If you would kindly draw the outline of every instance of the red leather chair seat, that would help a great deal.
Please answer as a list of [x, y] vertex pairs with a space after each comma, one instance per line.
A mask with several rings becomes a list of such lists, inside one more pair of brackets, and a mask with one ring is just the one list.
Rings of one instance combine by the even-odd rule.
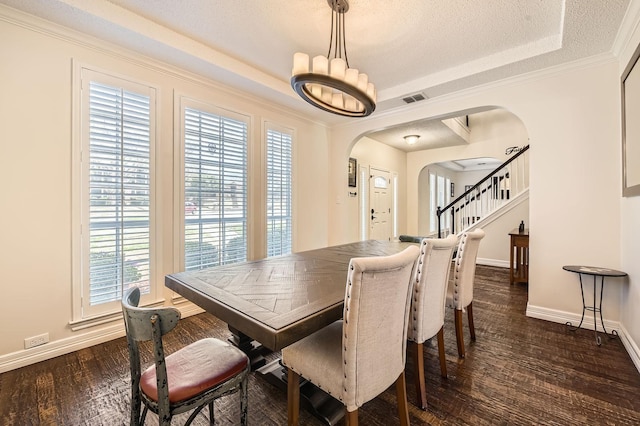
[[[169, 402], [178, 403], [193, 397], [223, 382], [241, 372], [248, 364], [247, 358], [240, 350], [230, 344], [213, 338], [200, 340], [185, 347], [166, 357], [166, 365], [169, 387]], [[140, 389], [151, 399], [157, 402], [158, 398], [155, 364], [142, 373], [140, 383]]]

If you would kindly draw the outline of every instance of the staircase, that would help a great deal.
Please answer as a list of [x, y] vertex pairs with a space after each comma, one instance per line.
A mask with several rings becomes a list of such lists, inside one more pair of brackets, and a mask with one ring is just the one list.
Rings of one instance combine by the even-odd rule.
[[517, 153], [443, 208], [437, 207], [437, 222], [438, 238], [442, 238], [452, 233], [457, 234], [469, 229], [476, 227], [511, 203], [519, 201], [524, 197], [528, 196], [529, 182], [529, 158], [528, 153], [529, 145], [522, 148], [516, 148]]

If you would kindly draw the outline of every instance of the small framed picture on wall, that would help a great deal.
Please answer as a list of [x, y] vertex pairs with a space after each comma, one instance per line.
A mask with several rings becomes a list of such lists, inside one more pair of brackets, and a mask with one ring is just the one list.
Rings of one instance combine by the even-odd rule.
[[354, 158], [349, 158], [348, 171], [348, 186], [351, 187], [356, 187], [357, 185], [357, 160]]
[[454, 182], [451, 182], [450, 185], [450, 197], [453, 198], [454, 196]]

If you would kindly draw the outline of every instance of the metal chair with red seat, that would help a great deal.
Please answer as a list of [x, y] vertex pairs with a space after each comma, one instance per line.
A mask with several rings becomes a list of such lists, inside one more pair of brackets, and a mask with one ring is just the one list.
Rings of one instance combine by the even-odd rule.
[[[134, 287], [127, 291], [122, 300], [122, 307], [129, 350], [131, 377], [131, 425], [143, 425], [148, 410], [158, 414], [160, 425], [170, 425], [174, 415], [194, 410], [185, 424], [190, 424], [206, 405], [210, 406], [209, 424], [214, 425], [214, 402], [217, 398], [240, 391], [241, 407], [241, 425], [247, 425], [247, 380], [250, 369], [249, 359], [242, 351], [226, 342], [213, 338], [208, 338], [197, 341], [165, 357], [162, 336], [175, 328], [181, 315], [177, 309], [169, 307], [153, 308], [139, 308], [140, 290]], [[154, 363], [141, 373], [141, 368], [139, 343], [144, 341], [153, 341]], [[142, 402], [145, 408], [140, 416]]]

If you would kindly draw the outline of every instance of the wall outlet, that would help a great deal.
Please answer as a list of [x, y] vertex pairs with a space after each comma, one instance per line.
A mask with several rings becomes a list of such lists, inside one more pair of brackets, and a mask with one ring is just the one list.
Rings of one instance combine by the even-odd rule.
[[49, 337], [48, 333], [46, 333], [39, 335], [30, 337], [25, 339], [24, 341], [24, 345], [25, 349], [28, 349], [37, 346], [42, 345], [49, 342]]

